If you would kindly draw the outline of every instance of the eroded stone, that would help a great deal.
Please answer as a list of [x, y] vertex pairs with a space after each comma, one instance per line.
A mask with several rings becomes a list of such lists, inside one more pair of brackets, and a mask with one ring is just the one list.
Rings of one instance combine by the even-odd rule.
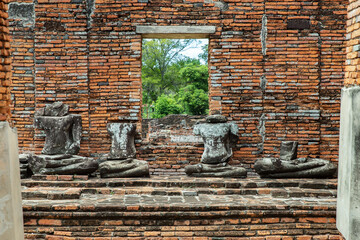
[[211, 123], [225, 123], [227, 122], [227, 118], [225, 116], [219, 115], [215, 114], [217, 115], [211, 115], [207, 117], [206, 118], [206, 122]]
[[41, 116], [35, 117], [35, 127], [39, 128], [44, 130], [46, 135], [44, 147], [41, 154], [46, 154], [50, 155], [57, 154], [76, 154], [80, 151], [81, 129], [82, 131], [81, 122], [81, 115], [67, 115], [69, 116], [57, 117], [45, 116]]
[[106, 161], [100, 164], [99, 169], [100, 167], [100, 174], [102, 178], [126, 177], [148, 177], [149, 175], [149, 170], [148, 163], [145, 161], [133, 159], [127, 159], [125, 160], [118, 160]]
[[232, 146], [238, 141], [238, 126], [234, 122], [227, 123], [226, 117], [219, 115], [214, 115], [206, 117], [206, 123], [196, 124], [193, 131], [195, 135], [199, 135], [202, 137], [204, 144], [204, 151], [201, 160], [201, 164], [186, 166], [185, 171], [189, 176], [204, 177], [246, 177], [247, 174], [245, 169], [241, 167], [229, 166], [227, 163], [230, 159], [232, 155]]
[[46, 105], [45, 107], [40, 109], [35, 112], [35, 116], [48, 116], [59, 117], [68, 115], [69, 111], [69, 106], [61, 102], [54, 102], [56, 103]]
[[136, 155], [136, 150], [134, 141], [136, 132], [136, 125], [129, 123], [109, 123], [107, 127], [109, 133], [112, 139], [112, 143], [109, 155], [106, 160], [99, 165], [100, 174], [102, 178], [129, 177], [140, 177], [149, 176], [149, 170], [148, 163], [145, 161], [133, 159]]
[[194, 126], [194, 130], [193, 131], [195, 135], [199, 135], [202, 137], [204, 144], [204, 151], [202, 157], [201, 162], [207, 164], [216, 164], [220, 163], [227, 162], [232, 155], [232, 146], [238, 139], [238, 127], [234, 122], [229, 123], [219, 122], [208, 122], [214, 119], [211, 116], [206, 119], [208, 123], [199, 124]]
[[45, 143], [42, 152], [43, 155], [32, 155], [29, 159], [29, 166], [34, 174], [90, 174], [97, 170], [98, 166], [97, 161], [91, 158], [83, 157], [75, 155], [79, 152], [82, 131], [81, 120], [81, 116], [73, 114], [68, 115], [69, 107], [61, 102], [57, 102], [37, 111], [35, 118], [35, 127], [45, 130]]
[[346, 240], [355, 240], [360, 239], [360, 186], [359, 182], [360, 176], [360, 146], [359, 142], [360, 138], [360, 86], [350, 86], [342, 89], [341, 94], [340, 129], [339, 160], [338, 182], [337, 201], [336, 223], [337, 227]]
[[136, 126], [135, 124], [127, 123], [108, 123], [107, 128], [108, 132], [112, 139], [112, 143], [109, 156], [109, 159], [121, 159], [134, 158], [136, 154], [136, 150], [134, 142], [134, 140], [136, 132]]
[[246, 169], [241, 167], [237, 167], [231, 166], [226, 163], [214, 164], [208, 164], [198, 163], [200, 164], [190, 165], [185, 167], [185, 171], [187, 175], [195, 177], [214, 177], [235, 178], [242, 178], [246, 177], [247, 173]]
[[96, 160], [90, 158], [74, 155], [62, 154], [57, 155], [33, 155], [29, 160], [29, 164], [34, 174], [57, 174], [61, 175], [72, 174], [81, 174], [86, 175], [90, 174], [94, 172], [98, 169], [98, 164]]
[[312, 159], [308, 158], [297, 158], [297, 142], [291, 142], [286, 141], [281, 143], [280, 157], [279, 159], [273, 158], [266, 158], [255, 161], [254, 167], [255, 171], [263, 178], [323, 178], [332, 177], [335, 173], [337, 169], [336, 165], [329, 161], [317, 158]]

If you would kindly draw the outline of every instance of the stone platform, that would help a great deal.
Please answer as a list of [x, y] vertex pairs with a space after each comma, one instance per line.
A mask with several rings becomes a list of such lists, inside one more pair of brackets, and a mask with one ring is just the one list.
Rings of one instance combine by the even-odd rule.
[[155, 177], [139, 179], [88, 179], [84, 176], [35, 176], [30, 180], [22, 180], [23, 203], [26, 238], [54, 240], [67, 239], [114, 239], [215, 239], [266, 240], [310, 240], [341, 239], [335, 225], [337, 179], [316, 180], [308, 179], [298, 179], [266, 180], [253, 177], [249, 179], [225, 179], [215, 178], [211, 179], [183, 177]]

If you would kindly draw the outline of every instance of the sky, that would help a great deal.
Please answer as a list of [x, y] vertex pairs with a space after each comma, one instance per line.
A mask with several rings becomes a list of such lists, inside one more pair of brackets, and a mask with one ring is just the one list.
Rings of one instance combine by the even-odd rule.
[[189, 45], [193, 48], [190, 48], [180, 53], [182, 54], [189, 57], [194, 58], [198, 58], [198, 56], [201, 52], [202, 53], [201, 47], [204, 45], [208, 44], [208, 39], [198, 39], [198, 41], [199, 43], [197, 47], [196, 44]]
[[[202, 52], [202, 46], [203, 46], [209, 43], [208, 39], [195, 39], [198, 41], [195, 41], [191, 44], [186, 49], [179, 53], [181, 54], [188, 57], [193, 58], [199, 59], [199, 54], [203, 53]], [[201, 64], [206, 64], [201, 58], [200, 60]], [[148, 39], [151, 40], [153, 39]]]

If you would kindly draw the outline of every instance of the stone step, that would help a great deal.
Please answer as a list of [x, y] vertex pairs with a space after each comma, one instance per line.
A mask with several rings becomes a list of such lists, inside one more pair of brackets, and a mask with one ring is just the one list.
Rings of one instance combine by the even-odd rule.
[[78, 188], [60, 188], [46, 187], [43, 187], [39, 188], [23, 188], [22, 191], [22, 198], [25, 199], [34, 199], [32, 200], [41, 199], [58, 200], [79, 199], [81, 195], [82, 191], [82, 189]]
[[[65, 200], [23, 200], [25, 230], [29, 235], [36, 234], [36, 238], [31, 239], [47, 240], [70, 239], [92, 239], [96, 240], [111, 239], [120, 239], [119, 236], [123, 236], [127, 239], [152, 239], [157, 235], [159, 240], [163, 237], [170, 236], [199, 237], [195, 239], [260, 239], [265, 240], [265, 236], [269, 239], [330, 239], [339, 240], [335, 222], [336, 212], [336, 199], [302, 198], [275, 199], [267, 195], [256, 196], [244, 195], [214, 195], [184, 196], [161, 196], [132, 194], [128, 195], [101, 194], [82, 194], [81, 199]], [[254, 234], [262, 237], [245, 238]], [[184, 239], [180, 237], [174, 239]]]
[[251, 196], [268, 195], [277, 198], [299, 197], [300, 198], [336, 198], [336, 190], [322, 189], [303, 189], [296, 187], [274, 188], [257, 188], [241, 189], [219, 188], [165, 188], [143, 187], [130, 187], [108, 188], [64, 188], [42, 187], [33, 187], [31, 188], [23, 188], [22, 195], [23, 199], [57, 199], [61, 200], [74, 199], [79, 199], [83, 193], [84, 194], [104, 195], [108, 194], [117, 195], [136, 195], [183, 196], [214, 195], [247, 195]]
[[336, 226], [336, 180], [288, 179], [284, 180], [258, 179], [240, 179], [236, 180], [220, 179], [155, 178], [143, 179], [103, 179], [91, 178], [87, 180], [58, 177], [56, 180], [23, 180], [23, 210], [25, 231], [28, 239], [48, 240], [73, 239], [118, 239], [122, 236], [126, 239], [152, 239], [156, 236], [160, 239], [170, 236], [199, 237], [199, 239], [216, 239], [266, 239], [289, 239], [296, 240], [298, 236], [315, 237], [310, 239], [340, 239]]
[[44, 213], [51, 211], [58, 212], [71, 212], [77, 215], [81, 215], [81, 212], [99, 212], [112, 210], [115, 215], [124, 214], [121, 212], [132, 212], [136, 213], [138, 210], [144, 212], [149, 212], [149, 214], [156, 214], [152, 212], [181, 211], [210, 211], [252, 210], [257, 211], [260, 213], [268, 210], [287, 211], [289, 210], [294, 211], [299, 210], [298, 214], [306, 216], [307, 213], [302, 210], [310, 210], [323, 212], [336, 210], [336, 198], [300, 198], [296, 197], [284, 198], [275, 198], [265, 195], [256, 196], [244, 195], [210, 195], [200, 194], [197, 196], [177, 196], [145, 195], [133, 194], [125, 195], [103, 194], [82, 194], [80, 199], [56, 200], [42, 199], [44, 200], [23, 200], [23, 206], [26, 212], [31, 211], [40, 211]]
[[320, 189], [337, 190], [337, 179], [262, 179], [258, 178], [236, 179], [208, 178], [192, 178], [184, 176], [179, 177], [171, 176], [164, 177], [156, 176], [149, 178], [111, 178], [107, 179], [93, 178], [87, 178], [87, 176], [65, 176], [37, 175], [30, 179], [21, 180], [24, 187], [52, 187], [75, 188], [108, 188], [131, 187], [175, 188], [201, 188], [216, 189], [220, 188], [231, 189], [248, 189], [271, 188], [297, 187], [301, 189]]

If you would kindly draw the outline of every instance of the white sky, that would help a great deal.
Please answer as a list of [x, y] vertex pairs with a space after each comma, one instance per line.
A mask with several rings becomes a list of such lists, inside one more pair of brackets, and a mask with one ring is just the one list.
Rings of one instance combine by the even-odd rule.
[[182, 54], [189, 57], [194, 58], [198, 58], [198, 55], [203, 52], [202, 51], [201, 47], [204, 45], [208, 44], [208, 39], [198, 39], [198, 43], [199, 43], [196, 47], [196, 44], [191, 44], [190, 46], [194, 48], [190, 48], [180, 53]]

